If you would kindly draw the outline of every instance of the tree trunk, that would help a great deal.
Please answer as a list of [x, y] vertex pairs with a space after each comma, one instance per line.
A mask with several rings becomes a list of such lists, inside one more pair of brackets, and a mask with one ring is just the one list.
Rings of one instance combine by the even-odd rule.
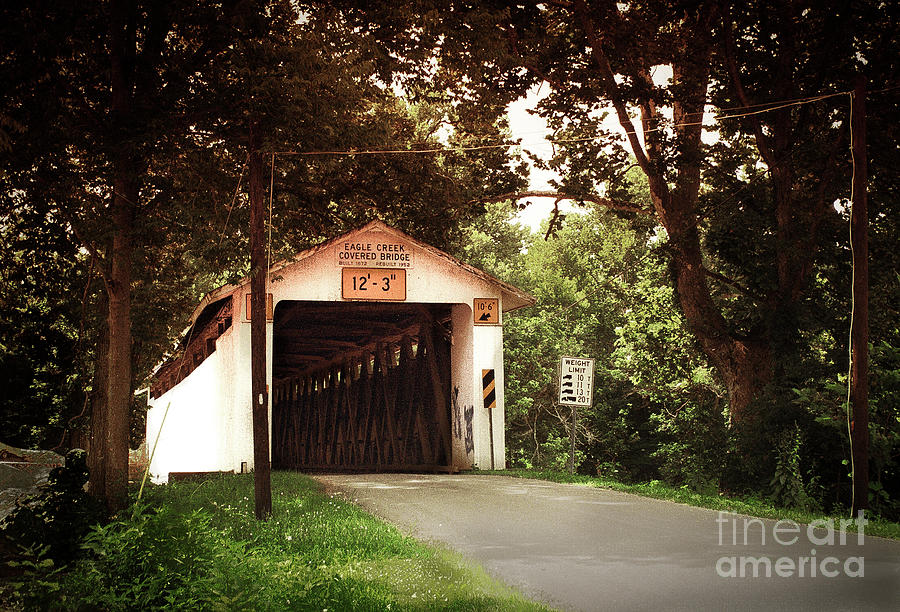
[[113, 230], [109, 264], [110, 270], [106, 286], [108, 295], [108, 370], [105, 419], [104, 462], [104, 495], [107, 506], [112, 513], [121, 509], [127, 504], [128, 459], [132, 386], [131, 355], [132, 332], [131, 327], [132, 237], [136, 204], [138, 199], [136, 154], [130, 141], [130, 133], [135, 122], [133, 99], [135, 56], [134, 7], [127, 2], [119, 1], [111, 3], [109, 41], [111, 106], [110, 115], [114, 138], [118, 140], [113, 164], [111, 213]]
[[[100, 334], [96, 347], [93, 382], [91, 397], [90, 432], [90, 442], [88, 451], [89, 489], [90, 493], [96, 497], [105, 497], [106, 467], [106, 445], [107, 433], [106, 415], [109, 356], [109, 337], [107, 324], [105, 320], [101, 325]], [[104, 290], [101, 294], [100, 310], [108, 318], [108, 299], [107, 294]]]
[[673, 211], [692, 209], [693, 204], [668, 205], [669, 212], [666, 226], [674, 252], [672, 264], [674, 271], [677, 296], [689, 327], [725, 384], [729, 400], [729, 414], [731, 425], [739, 427], [754, 421], [754, 415], [747, 409], [764, 386], [772, 380], [774, 365], [769, 343], [767, 339], [752, 340], [735, 338], [729, 333], [726, 322], [721, 312], [712, 299], [703, 265], [695, 220], [681, 219], [685, 213], [673, 215]]
[[774, 362], [768, 342], [752, 342], [732, 340], [724, 358], [715, 355], [712, 360], [725, 384], [729, 399], [728, 407], [730, 424], [738, 427], [755, 423], [757, 414], [749, 409], [751, 403], [773, 378]]
[[128, 464], [128, 454], [130, 438], [130, 412], [132, 391], [131, 320], [132, 228], [134, 217], [131, 204], [126, 199], [128, 194], [136, 198], [135, 191], [122, 181], [117, 181], [117, 194], [113, 199], [113, 213], [115, 232], [112, 251], [110, 278], [108, 285], [109, 305], [108, 320], [109, 338], [106, 419], [105, 480], [105, 497], [108, 508], [113, 512], [124, 508], [127, 502]]

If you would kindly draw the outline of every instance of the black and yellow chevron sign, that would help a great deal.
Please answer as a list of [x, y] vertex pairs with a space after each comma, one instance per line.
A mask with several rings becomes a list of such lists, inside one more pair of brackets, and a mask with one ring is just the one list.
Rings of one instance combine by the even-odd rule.
[[484, 407], [492, 411], [496, 404], [495, 379], [494, 369], [482, 369], [483, 396], [484, 402]]
[[490, 468], [495, 469], [494, 446], [493, 417], [493, 411], [496, 405], [495, 376], [495, 369], [482, 369], [482, 376], [483, 396], [484, 406], [487, 411], [488, 416], [490, 447]]

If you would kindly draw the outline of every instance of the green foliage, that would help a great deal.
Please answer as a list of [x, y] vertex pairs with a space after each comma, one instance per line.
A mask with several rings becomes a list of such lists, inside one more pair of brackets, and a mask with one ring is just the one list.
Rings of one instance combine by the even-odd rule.
[[136, 506], [109, 524], [94, 528], [84, 540], [85, 557], [65, 574], [37, 577], [20, 594], [25, 607], [44, 609], [162, 610], [166, 609], [275, 610], [369, 609], [448, 610], [541, 610], [487, 577], [481, 570], [466, 566], [454, 555], [422, 545], [354, 506], [322, 492], [318, 483], [297, 473], [273, 473], [273, 516], [265, 523], [253, 519], [253, 476], [235, 475], [202, 482], [175, 483], [151, 489], [145, 505]]
[[[804, 437], [810, 440], [802, 447], [801, 460], [810, 479], [815, 478], [815, 486], [809, 491], [810, 495], [825, 507], [846, 505], [851, 484], [849, 462], [850, 453], [847, 420], [847, 382], [845, 373], [836, 373], [832, 379], [806, 381], [808, 386], [793, 390], [794, 398], [790, 410], [805, 418]], [[881, 516], [895, 520], [900, 516], [900, 466], [897, 459], [900, 440], [900, 351], [885, 340], [870, 345], [869, 380], [869, 449], [870, 509]]]
[[716, 410], [717, 403], [697, 403], [687, 399], [676, 413], [672, 414], [664, 409], [650, 417], [662, 439], [651, 456], [660, 461], [659, 474], [664, 481], [671, 484], [684, 485], [695, 491], [712, 494], [719, 490], [721, 477], [726, 461], [728, 439], [721, 410]]
[[628, 318], [616, 330], [615, 350], [612, 356], [615, 375], [624, 379], [631, 385], [632, 409], [643, 411], [655, 437], [654, 447], [648, 451], [658, 463], [659, 476], [673, 484], [687, 484], [698, 491], [718, 488], [728, 446], [724, 415], [724, 392], [688, 330], [679, 309], [659, 252], [665, 248], [664, 240], [659, 240], [653, 248], [648, 248], [638, 277], [633, 285]]
[[81, 538], [96, 524], [104, 518], [102, 504], [84, 491], [84, 486], [88, 479], [85, 451], [74, 449], [67, 453], [64, 467], [53, 468], [49, 476], [49, 480], [40, 493], [21, 502], [0, 524], [0, 537], [6, 550], [22, 549], [30, 552], [24, 556], [40, 564], [49, 562], [53, 567], [70, 562], [78, 555]]
[[785, 430], [779, 440], [775, 449], [776, 455], [775, 473], [770, 483], [772, 499], [778, 504], [785, 507], [805, 509], [813, 509], [809, 506], [814, 505], [806, 492], [800, 471], [800, 458], [801, 436], [800, 428], [795, 424], [793, 429]]
[[35, 609], [50, 609], [59, 598], [65, 567], [58, 566], [47, 554], [47, 547], [39, 548], [19, 548], [14, 559], [6, 562], [7, 571], [13, 576], [4, 583], [0, 581], [0, 605], [8, 605], [12, 602], [27, 602]]
[[[632, 255], [636, 238], [624, 221], [595, 210], [584, 215], [573, 214], [551, 240], [542, 240], [519, 227], [502, 235], [493, 235], [490, 240], [478, 240], [478, 231], [489, 232], [497, 220], [489, 220], [486, 230], [472, 229], [476, 239], [469, 242], [464, 257], [471, 261], [490, 264], [489, 270], [531, 292], [538, 300], [536, 307], [505, 317], [505, 370], [507, 374], [507, 403], [508, 445], [519, 458], [536, 466], [564, 465], [568, 459], [570, 410], [556, 406], [556, 372], [559, 355], [588, 355], [601, 357], [595, 377], [595, 389], [603, 389], [603, 356], [611, 352], [615, 326], [620, 320], [614, 300], [623, 286], [621, 263]], [[598, 429], [594, 426], [595, 408], [580, 413], [579, 438], [588, 440], [592, 448], [608, 448], [610, 440], [597, 440]], [[598, 457], [584, 450], [584, 469], [593, 470]], [[598, 392], [595, 405], [610, 409]]]
[[[571, 412], [556, 405], [558, 358], [564, 354], [596, 357], [593, 406], [579, 410], [576, 465], [581, 472], [641, 480], [661, 477], [704, 490], [717, 487], [727, 447], [721, 387], [693, 341], [678, 310], [661, 253], [666, 240], [641, 220], [627, 220], [598, 208], [570, 214], [551, 238], [543, 239], [519, 225], [505, 222], [515, 212], [509, 204], [489, 205], [485, 218], [466, 230], [469, 240], [460, 256], [531, 292], [538, 299], [535, 307], [506, 315], [504, 327], [508, 458], [510, 465], [559, 470], [567, 465], [570, 448]], [[634, 198], [642, 198], [639, 183], [633, 186]]]
[[5, 443], [24, 448], [56, 445], [60, 440], [62, 431], [68, 420], [80, 413], [84, 400], [84, 388], [88, 381], [87, 371], [92, 353], [82, 340], [83, 311], [81, 301], [87, 282], [87, 267], [80, 262], [76, 248], [57, 219], [40, 217], [35, 211], [21, 208], [0, 216], [0, 348], [0, 426]]

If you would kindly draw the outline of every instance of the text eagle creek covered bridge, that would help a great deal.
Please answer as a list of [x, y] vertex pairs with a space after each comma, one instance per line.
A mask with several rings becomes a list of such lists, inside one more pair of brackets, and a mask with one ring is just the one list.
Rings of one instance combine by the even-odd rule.
[[[377, 220], [271, 267], [267, 288], [267, 374], [271, 460], [274, 468], [303, 470], [420, 471], [505, 468], [502, 313], [534, 304], [534, 297]], [[185, 354], [161, 364], [153, 375], [146, 425], [148, 451], [154, 451], [149, 469], [155, 482], [167, 481], [170, 473], [189, 472], [247, 471], [253, 469], [250, 346], [250, 278], [209, 293], [196, 308], [181, 347]]]

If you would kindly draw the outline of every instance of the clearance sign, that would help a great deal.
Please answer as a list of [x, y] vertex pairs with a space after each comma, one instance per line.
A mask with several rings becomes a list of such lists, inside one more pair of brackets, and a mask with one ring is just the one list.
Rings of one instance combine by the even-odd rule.
[[337, 253], [338, 265], [359, 268], [412, 268], [414, 261], [412, 249], [408, 245], [394, 239], [387, 239], [383, 240], [362, 238], [358, 240], [341, 242], [338, 246]]

